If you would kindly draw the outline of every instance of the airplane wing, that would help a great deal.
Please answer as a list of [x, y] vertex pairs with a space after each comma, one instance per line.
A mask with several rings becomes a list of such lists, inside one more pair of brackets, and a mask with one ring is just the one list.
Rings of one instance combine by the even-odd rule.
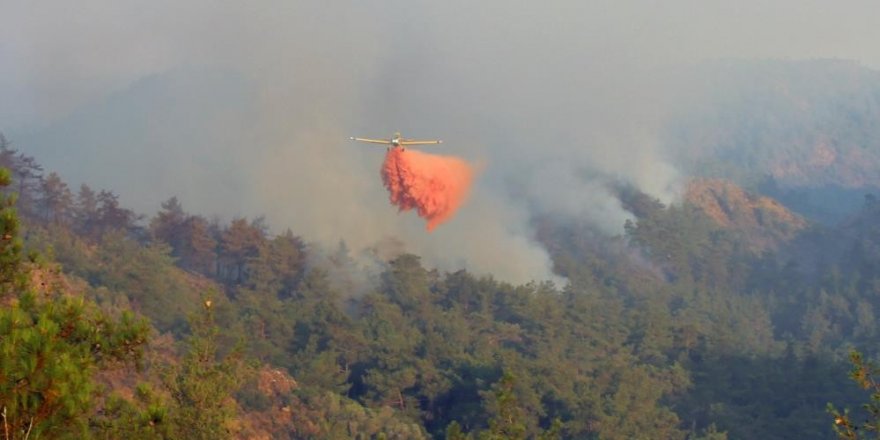
[[417, 140], [405, 139], [400, 141], [400, 145], [422, 145], [437, 144], [441, 144], [443, 140]]
[[379, 144], [390, 145], [392, 141], [385, 139], [380, 139], [382, 140], [376, 139], [361, 138], [355, 137], [350, 137], [351, 140], [359, 141], [363, 142]]

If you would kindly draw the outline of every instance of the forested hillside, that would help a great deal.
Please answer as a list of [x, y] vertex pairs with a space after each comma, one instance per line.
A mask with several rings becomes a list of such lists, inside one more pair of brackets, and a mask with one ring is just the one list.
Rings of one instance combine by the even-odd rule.
[[699, 65], [694, 73], [697, 80], [689, 84], [695, 97], [683, 113], [669, 124], [668, 135], [678, 163], [686, 164], [689, 173], [732, 178], [746, 184], [769, 178], [781, 185], [789, 187], [836, 185], [847, 188], [880, 186], [877, 168], [880, 164], [880, 129], [875, 122], [880, 118], [880, 73], [852, 61], [840, 60], [756, 60], [752, 61], [721, 61]]
[[[441, 273], [423, 265], [417, 255], [353, 255], [343, 243], [335, 252], [322, 251], [292, 229], [274, 235], [260, 217], [223, 222], [190, 212], [173, 196], [148, 218], [126, 209], [112, 190], [74, 189], [5, 140], [0, 151], [0, 165], [12, 170], [4, 214], [2, 345], [2, 390], [8, 438], [84, 438], [473, 438], [718, 439], [827, 438], [833, 434], [826, 403], [855, 408], [867, 397], [847, 377], [850, 346], [877, 355], [877, 317], [880, 311], [880, 203], [872, 195], [839, 227], [811, 224], [776, 202], [722, 181], [695, 180], [683, 201], [668, 206], [631, 188], [619, 188], [618, 198], [634, 217], [623, 236], [609, 237], [584, 224], [537, 218], [538, 237], [553, 256], [556, 271], [570, 281], [565, 286], [544, 282], [515, 285], [465, 272]], [[17, 233], [13, 205], [24, 224]]]
[[666, 142], [669, 153], [688, 175], [723, 178], [773, 197], [812, 219], [832, 225], [841, 221], [860, 205], [866, 190], [876, 192], [880, 187], [880, 128], [876, 122], [880, 117], [880, 73], [853, 61], [828, 59], [800, 60], [729, 60], [702, 64], [690, 71], [691, 79], [682, 93], [682, 111], [671, 118], [666, 127]]

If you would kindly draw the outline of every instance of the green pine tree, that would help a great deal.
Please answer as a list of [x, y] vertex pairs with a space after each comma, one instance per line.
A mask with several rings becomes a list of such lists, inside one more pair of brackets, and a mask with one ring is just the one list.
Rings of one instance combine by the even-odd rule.
[[169, 416], [175, 438], [215, 440], [232, 437], [231, 425], [236, 415], [236, 403], [233, 396], [247, 379], [251, 368], [244, 362], [240, 346], [220, 359], [219, 352], [219, 327], [214, 320], [214, 307], [211, 299], [206, 299], [201, 313], [191, 319], [192, 334], [186, 341], [188, 348], [181, 363], [170, 367], [163, 376], [164, 385], [170, 391], [171, 399]]
[[829, 413], [834, 417], [833, 429], [839, 439], [854, 440], [862, 438], [880, 438], [880, 382], [878, 378], [880, 374], [880, 366], [870, 361], [866, 361], [860, 352], [852, 350], [849, 357], [853, 367], [849, 376], [863, 389], [871, 392], [870, 401], [862, 406], [867, 411], [868, 417], [865, 422], [860, 424], [853, 421], [848, 408], [842, 413], [829, 403], [828, 408]]
[[[34, 263], [24, 261], [20, 242], [17, 236], [19, 224], [11, 196], [0, 195], [0, 304], [0, 367], [0, 433], [4, 440], [36, 438], [45, 439], [86, 437], [89, 418], [93, 411], [98, 390], [93, 378], [96, 371], [113, 367], [121, 362], [139, 362], [148, 332], [148, 324], [125, 312], [118, 318], [110, 317], [91, 302], [65, 292], [35, 292], [29, 286], [31, 277], [50, 272]], [[9, 172], [0, 169], [0, 187], [10, 184]]]

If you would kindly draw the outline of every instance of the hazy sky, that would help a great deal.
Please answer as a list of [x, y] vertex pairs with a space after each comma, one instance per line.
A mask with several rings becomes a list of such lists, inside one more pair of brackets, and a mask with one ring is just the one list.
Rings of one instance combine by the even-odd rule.
[[[547, 255], [531, 239], [530, 216], [544, 212], [590, 219], [608, 233], [616, 233], [627, 216], [603, 185], [610, 178], [626, 180], [661, 198], [673, 198], [678, 171], [663, 155], [656, 132], [683, 89], [681, 71], [704, 60], [734, 58], [845, 58], [880, 70], [879, 1], [672, 1], [664, 2], [580, 1], [371, 1], [258, 2], [178, 1], [0, 1], [0, 128], [22, 149], [75, 185], [84, 182], [118, 191], [127, 205], [151, 214], [164, 199], [177, 194], [189, 211], [227, 216], [267, 214], [275, 229], [289, 227], [309, 240], [332, 244], [343, 238], [357, 249], [391, 236], [443, 269], [464, 267], [516, 281], [549, 275]], [[377, 173], [384, 151], [347, 142], [348, 135], [385, 136], [398, 129], [411, 137], [442, 137], [445, 150], [481, 164], [485, 168], [468, 203], [454, 220], [428, 235], [415, 215], [398, 215], [388, 203]]]

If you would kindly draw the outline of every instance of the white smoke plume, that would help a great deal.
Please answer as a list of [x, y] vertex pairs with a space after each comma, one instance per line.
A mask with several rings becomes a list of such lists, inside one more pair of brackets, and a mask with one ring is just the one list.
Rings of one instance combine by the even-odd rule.
[[[88, 0], [79, 3], [10, 1], [4, 3], [5, 25], [0, 27], [0, 128], [24, 150], [72, 181], [113, 189], [140, 212], [153, 212], [162, 200], [177, 194], [189, 211], [227, 216], [266, 214], [271, 225], [333, 248], [342, 238], [356, 253], [381, 241], [398, 240], [406, 250], [422, 255], [426, 264], [449, 270], [464, 268], [514, 282], [553, 278], [547, 253], [533, 241], [530, 221], [535, 213], [590, 219], [609, 234], [617, 234], [628, 215], [606, 188], [609, 181], [626, 181], [666, 201], [674, 198], [678, 176], [656, 134], [681, 87], [680, 67], [718, 57], [850, 57], [880, 67], [873, 41], [880, 40], [870, 1], [831, 10], [817, 3], [745, 1], [729, 7], [691, 0], [671, 4], [563, 1], [546, 4], [523, 2], [282, 1], [252, 3]], [[390, 208], [378, 174], [384, 150], [347, 142], [349, 135], [386, 136], [398, 130], [412, 137], [442, 137], [444, 152], [485, 164], [470, 200], [455, 218], [427, 235], [420, 220]], [[798, 23], [789, 23], [792, 9], [800, 13]], [[784, 27], [786, 38], [776, 38]]]

